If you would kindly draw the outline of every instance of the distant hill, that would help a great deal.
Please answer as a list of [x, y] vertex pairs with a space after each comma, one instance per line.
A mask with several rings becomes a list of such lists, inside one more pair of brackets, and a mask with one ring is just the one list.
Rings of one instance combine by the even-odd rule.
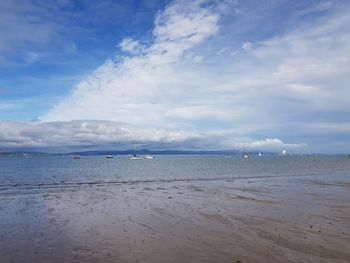
[[55, 156], [62, 155], [64, 154], [53, 153], [35, 152], [0, 152], [0, 157], [20, 157], [37, 156]]
[[[95, 155], [134, 155], [132, 154], [141, 155], [225, 155], [229, 156], [238, 155], [242, 154], [242, 152], [238, 150], [221, 150], [217, 151], [213, 150], [153, 150], [143, 149], [139, 150], [132, 149], [128, 150], [109, 150], [87, 151], [77, 151], [66, 153], [56, 153], [34, 152], [27, 151], [25, 152], [0, 152], [0, 157], [18, 157], [41, 156], [47, 156], [70, 155], [92, 156]], [[252, 155], [256, 155], [259, 153], [254, 151], [247, 151], [247, 154]], [[263, 155], [275, 155], [278, 153], [267, 152], [263, 152]]]
[[69, 153], [71, 154], [88, 155], [127, 155], [131, 154], [142, 155], [235, 155], [240, 154], [240, 151], [236, 150], [211, 151], [207, 151], [185, 150], [153, 150], [143, 149], [141, 150], [131, 150], [109, 151], [93, 151], [75, 152]]

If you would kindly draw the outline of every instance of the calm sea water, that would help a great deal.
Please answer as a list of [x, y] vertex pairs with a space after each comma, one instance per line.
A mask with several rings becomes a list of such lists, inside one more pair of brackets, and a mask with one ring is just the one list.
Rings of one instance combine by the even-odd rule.
[[25, 186], [39, 186], [70, 184], [116, 182], [124, 183], [141, 181], [209, 180], [221, 178], [226, 179], [230, 178], [253, 177], [317, 175], [340, 176], [350, 177], [350, 158], [337, 156], [333, 157], [324, 156], [306, 157], [289, 156], [285, 157], [275, 156], [252, 157], [245, 161], [239, 156], [228, 157], [220, 156], [185, 156], [156, 156], [154, 160], [129, 160], [129, 156], [116, 156], [112, 159], [108, 159], [103, 156], [82, 156], [80, 160], [74, 160], [69, 156], [32, 157], [28, 158], [18, 157], [0, 157], [0, 190], [7, 190], [12, 187]]

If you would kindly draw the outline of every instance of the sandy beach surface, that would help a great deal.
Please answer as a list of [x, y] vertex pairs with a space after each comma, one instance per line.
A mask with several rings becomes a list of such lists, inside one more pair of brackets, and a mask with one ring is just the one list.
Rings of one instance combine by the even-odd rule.
[[289, 176], [267, 177], [250, 178], [203, 180], [182, 180], [158, 182], [131, 182], [127, 183], [105, 182], [92, 182], [84, 184], [43, 184], [30, 187], [14, 186], [11, 191], [2, 192], [0, 200], [0, 262], [176, 262], [232, 262], [236, 263], [261, 262], [350, 262], [350, 179], [337, 179], [324, 176]]

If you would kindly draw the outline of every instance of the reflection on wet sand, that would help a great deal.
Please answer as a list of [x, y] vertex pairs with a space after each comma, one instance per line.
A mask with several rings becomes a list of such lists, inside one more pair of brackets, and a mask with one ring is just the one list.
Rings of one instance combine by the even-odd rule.
[[15, 187], [1, 192], [0, 207], [1, 216], [0, 229], [0, 254], [1, 262], [349, 262], [350, 258], [349, 246], [350, 242], [350, 208], [349, 179], [344, 176], [344, 181], [332, 182], [331, 178], [307, 176], [301, 177], [285, 176], [280, 177], [197, 180], [155, 181], [139, 183], [130, 182], [82, 184], [77, 187], [51, 187], [39, 186], [19, 189]]

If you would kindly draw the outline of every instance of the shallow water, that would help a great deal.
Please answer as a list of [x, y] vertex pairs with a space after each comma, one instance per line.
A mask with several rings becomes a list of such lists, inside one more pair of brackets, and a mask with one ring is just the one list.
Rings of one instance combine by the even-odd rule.
[[0, 158], [0, 186], [11, 186], [30, 184], [88, 183], [99, 182], [120, 182], [145, 181], [200, 180], [222, 178], [258, 177], [296, 175], [320, 175], [345, 174], [350, 172], [350, 158], [342, 157], [305, 157], [289, 156], [285, 157], [277, 156], [252, 157], [248, 160], [244, 160], [239, 156], [228, 157], [220, 156], [158, 156], [153, 160], [129, 160], [129, 156], [117, 156], [112, 159], [108, 159], [103, 156], [82, 156], [80, 160], [74, 160], [69, 156], [51, 156], [47, 157], [32, 157], [28, 158], [16, 157], [6, 157]]

